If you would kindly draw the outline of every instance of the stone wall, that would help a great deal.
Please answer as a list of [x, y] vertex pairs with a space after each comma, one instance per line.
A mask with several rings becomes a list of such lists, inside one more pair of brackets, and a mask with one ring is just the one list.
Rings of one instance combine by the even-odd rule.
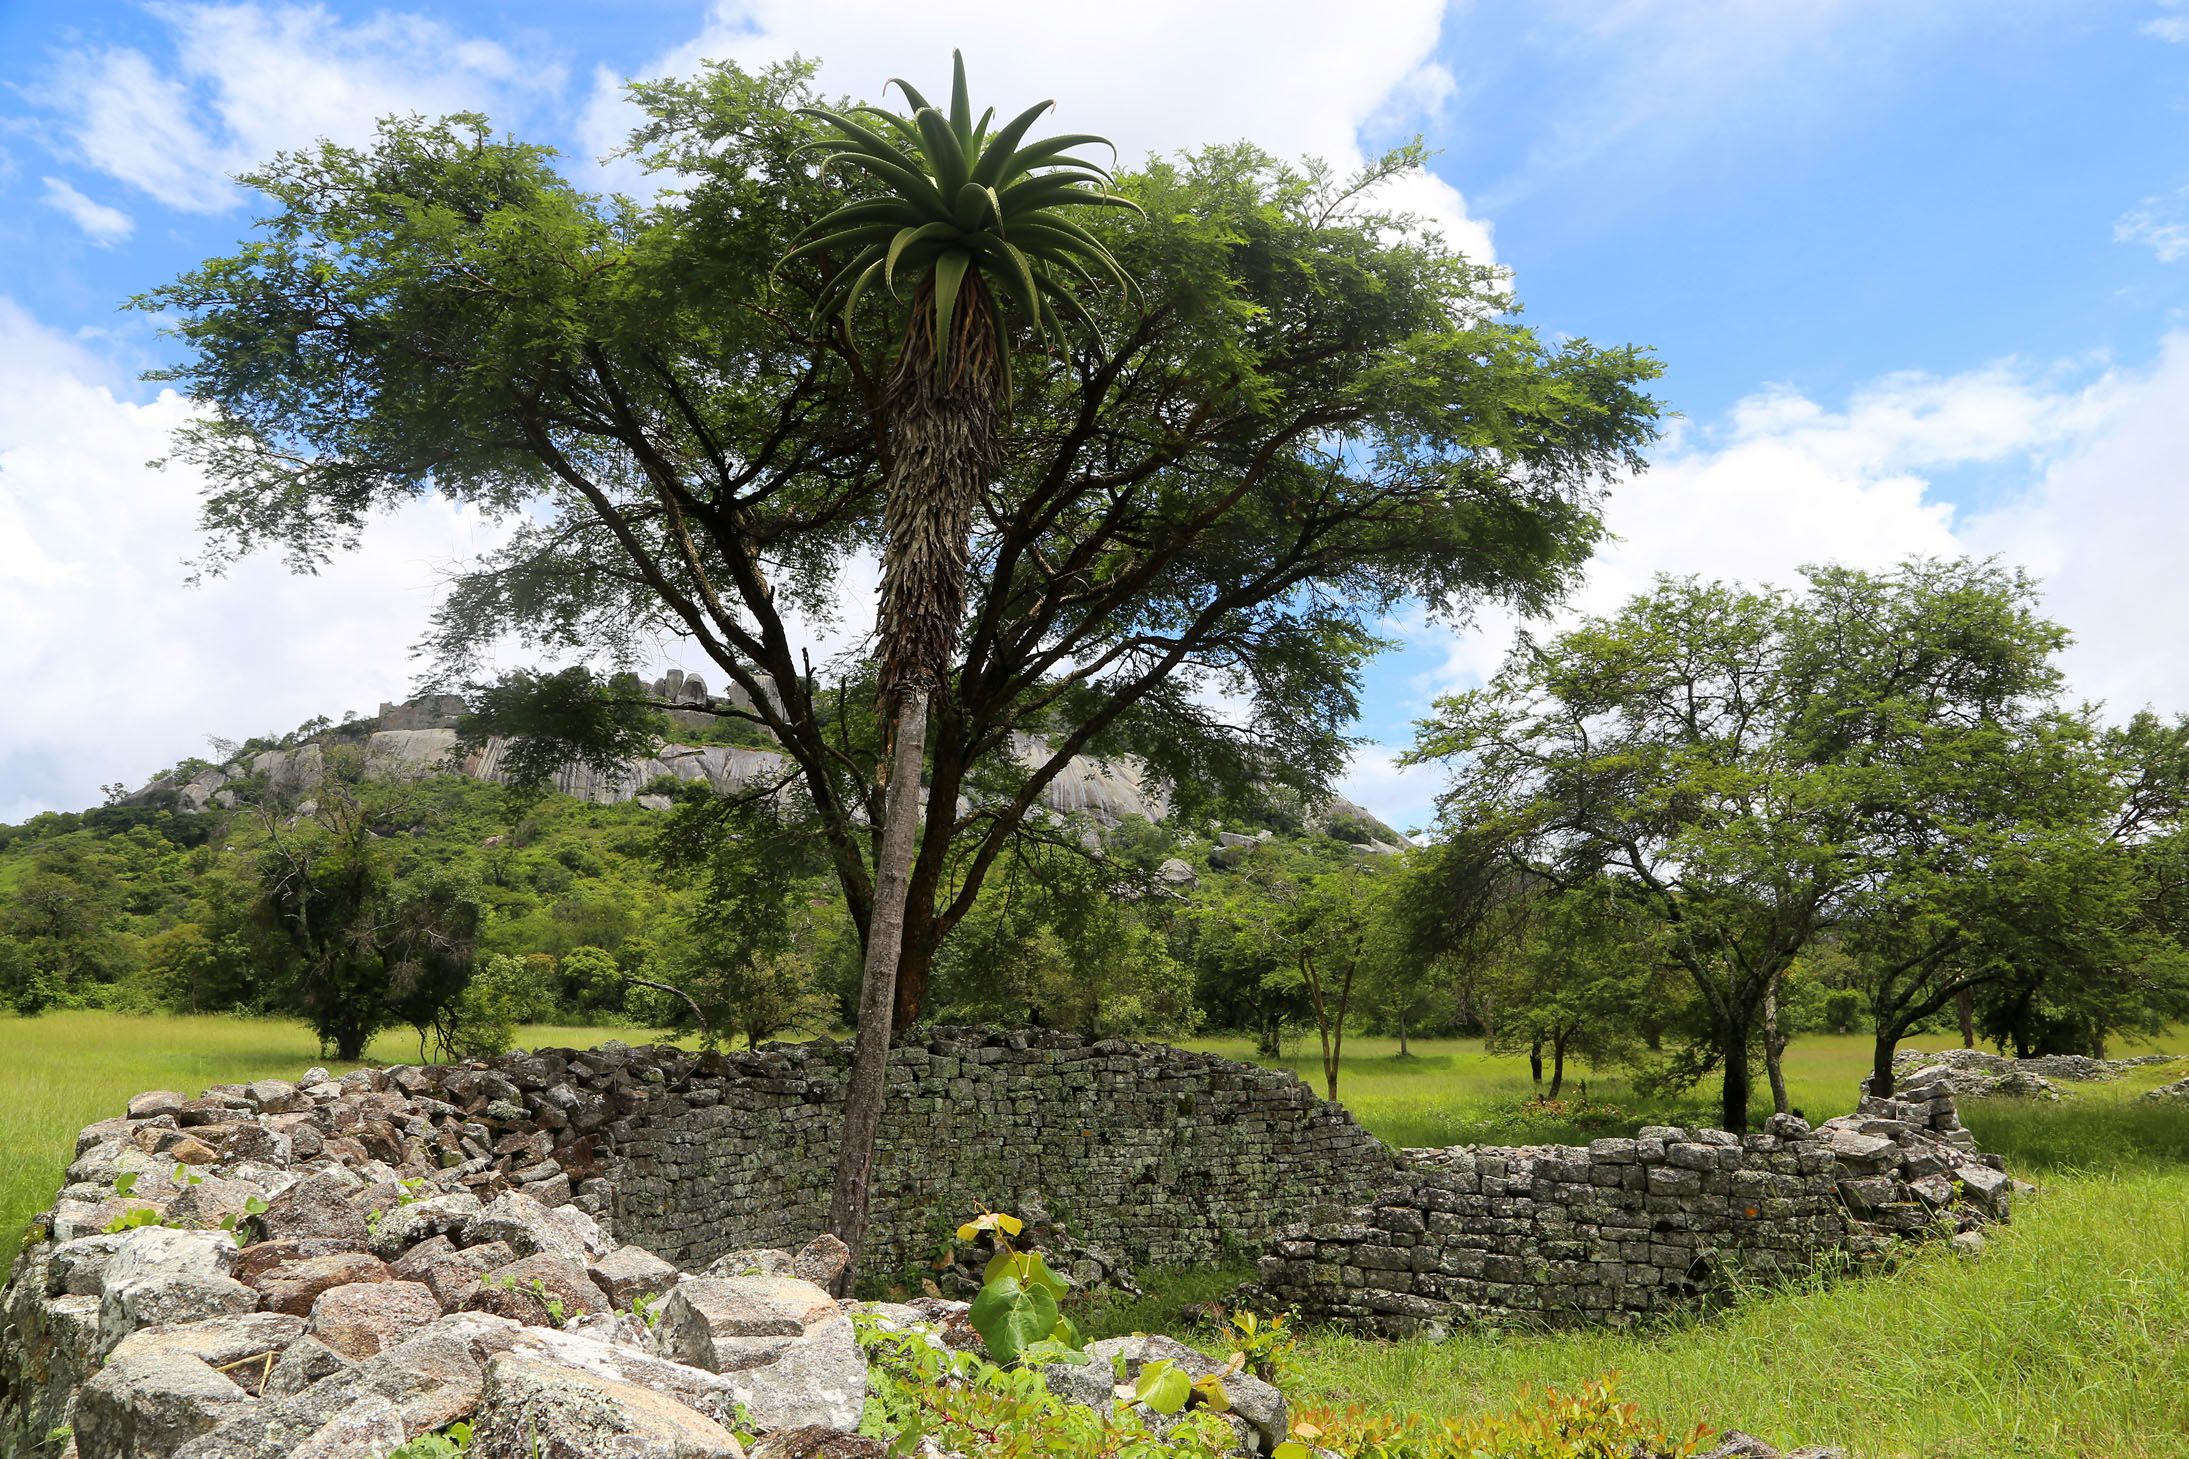
[[1734, 1287], [1799, 1275], [1828, 1260], [1875, 1261], [1903, 1241], [1951, 1233], [1962, 1240], [1985, 1221], [2006, 1219], [2009, 1183], [1999, 1158], [1980, 1154], [1958, 1121], [1946, 1068], [1912, 1074], [1897, 1099], [1863, 1098], [1857, 1112], [1812, 1128], [1795, 1116], [1775, 1116], [1762, 1134], [1647, 1126], [1633, 1139], [1599, 1139], [1588, 1146], [1474, 1147], [1409, 1151], [1404, 1174], [1362, 1207], [1322, 1211], [1282, 1231], [1257, 1271], [1264, 1301], [1387, 1336], [1414, 1335], [1472, 1322], [1550, 1326], [1617, 1325], [1727, 1295]]
[[[1324, 1103], [1293, 1075], [1155, 1044], [1099, 1041], [1037, 1030], [923, 1029], [891, 1055], [889, 1103], [879, 1143], [866, 1270], [883, 1275], [932, 1258], [976, 1202], [1003, 1206], [1036, 1189], [1079, 1239], [1119, 1251], [1137, 1264], [1183, 1265], [1258, 1246], [1313, 1201], [1364, 1198], [1398, 1169], [1394, 1157], [1339, 1107]], [[688, 1267], [735, 1247], [795, 1244], [823, 1226], [832, 1183], [836, 1121], [849, 1071], [849, 1048], [810, 1044], [706, 1061], [609, 1132], [617, 1167], [585, 1190], [599, 1197], [618, 1234]]]

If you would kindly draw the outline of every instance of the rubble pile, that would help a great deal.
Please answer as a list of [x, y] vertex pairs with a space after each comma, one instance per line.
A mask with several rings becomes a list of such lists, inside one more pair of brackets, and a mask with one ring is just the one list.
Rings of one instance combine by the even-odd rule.
[[[2019, 1059], [1980, 1049], [1955, 1048], [1932, 1053], [1909, 1049], [1896, 1051], [1893, 1061], [1895, 1087], [1903, 1085], [1911, 1072], [1943, 1068], [1957, 1098], [2017, 1097], [2056, 1101], [2061, 1097], [2054, 1081], [2084, 1082], [2116, 1079], [2132, 1068], [2170, 1062], [2180, 1056], [2163, 1054], [2144, 1055], [2124, 1060], [2107, 1060], [2078, 1055], [2047, 1055]], [[1871, 1080], [1864, 1078], [1861, 1089], [1867, 1094]]]

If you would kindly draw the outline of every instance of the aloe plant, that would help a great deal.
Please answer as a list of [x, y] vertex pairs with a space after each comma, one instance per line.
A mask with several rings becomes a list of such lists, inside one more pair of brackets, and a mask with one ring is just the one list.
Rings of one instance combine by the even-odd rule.
[[993, 108], [974, 121], [962, 55], [956, 53], [947, 115], [900, 79], [910, 116], [864, 105], [846, 113], [806, 109], [835, 130], [822, 168], [862, 176], [869, 189], [806, 229], [777, 266], [812, 257], [826, 262], [828, 277], [815, 296], [815, 330], [849, 319], [865, 300], [901, 300], [909, 289], [911, 306], [882, 400], [888, 439], [883, 571], [878, 627], [887, 788], [862, 982], [858, 1052], [847, 1100], [830, 1227], [855, 1256], [842, 1280], [848, 1290], [866, 1224], [868, 1174], [882, 1105], [887, 1046], [897, 1015], [897, 979], [930, 701], [942, 689], [963, 618], [972, 511], [997, 466], [999, 422], [1009, 409], [1013, 324], [1043, 343], [1072, 325], [1095, 327], [1076, 291], [1110, 280], [1130, 295], [1131, 285], [1110, 251], [1065, 210], [1137, 206], [1107, 189], [1110, 173], [1071, 152], [1105, 139], [1079, 133], [1026, 142], [1027, 132], [1053, 103], [1043, 101], [992, 131]]

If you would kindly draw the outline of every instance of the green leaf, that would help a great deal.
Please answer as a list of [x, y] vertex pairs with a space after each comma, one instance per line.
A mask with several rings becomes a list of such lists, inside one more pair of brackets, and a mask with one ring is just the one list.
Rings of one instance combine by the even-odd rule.
[[972, 264], [971, 254], [963, 249], [950, 249], [939, 256], [935, 263], [934, 328], [936, 359], [938, 374], [946, 373], [948, 366], [948, 344], [958, 298], [964, 279]]
[[1010, 1365], [1024, 1349], [1049, 1336], [1059, 1318], [1055, 1297], [1043, 1286], [1027, 1286], [1013, 1276], [1005, 1276], [985, 1286], [972, 1302], [967, 1318], [986, 1343], [992, 1356], [999, 1364]]
[[972, 116], [962, 52], [953, 50], [953, 82], [949, 122], [962, 147], [970, 154], [973, 144]]
[[1295, 1440], [1289, 1440], [1275, 1447], [1270, 1459], [1311, 1459], [1311, 1452], [1307, 1445]]
[[1186, 1404], [1192, 1391], [1192, 1384], [1187, 1374], [1167, 1360], [1157, 1360], [1144, 1366], [1135, 1383], [1134, 1390], [1136, 1401], [1144, 1403], [1159, 1414], [1170, 1415], [1179, 1412]]
[[138, 1172], [130, 1171], [117, 1175], [114, 1183], [115, 1191], [118, 1196], [126, 1197], [132, 1194], [134, 1186], [138, 1178]]

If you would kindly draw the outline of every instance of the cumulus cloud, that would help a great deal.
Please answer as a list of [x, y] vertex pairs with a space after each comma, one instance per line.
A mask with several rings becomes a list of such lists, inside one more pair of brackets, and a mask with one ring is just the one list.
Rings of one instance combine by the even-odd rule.
[[72, 51], [61, 56], [37, 92], [63, 152], [175, 209], [211, 213], [233, 206], [239, 195], [229, 179], [280, 151], [323, 137], [356, 144], [384, 115], [482, 110], [501, 120], [563, 84], [561, 69], [423, 15], [385, 12], [349, 25], [317, 6], [243, 4], [154, 5], [151, 12], [168, 26], [174, 51], [159, 58], [130, 47]]
[[70, 218], [95, 242], [105, 246], [127, 237], [134, 231], [134, 220], [125, 212], [95, 201], [61, 179], [46, 176], [44, 201]]
[[185, 470], [147, 471], [191, 408], [170, 391], [136, 404], [104, 361], [0, 297], [0, 624], [0, 685], [0, 822], [16, 822], [39, 810], [98, 804], [100, 783], [117, 779], [138, 783], [184, 755], [205, 753], [205, 736], [243, 737], [406, 696], [409, 679], [406, 651], [425, 625], [442, 568], [492, 544], [495, 530], [439, 501], [419, 504], [375, 525], [362, 552], [341, 557], [315, 577], [290, 576], [273, 560], [254, 560], [200, 589], [184, 587], [200, 483]]
[[[1124, 159], [1246, 138], [1283, 157], [1317, 155], [1343, 167], [1360, 163], [1366, 145], [1409, 137], [1449, 96], [1453, 79], [1432, 60], [1444, 18], [1444, 0], [1363, 0], [1340, 8], [1305, 0], [1213, 0], [1184, 7], [1161, 0], [1115, 0], [1094, 17], [1081, 10], [976, 0], [955, 12], [975, 93], [1009, 103], [1055, 97], [1055, 129], [1099, 132], [1115, 140]], [[930, 96], [948, 88], [949, 48], [917, 12], [875, 0], [722, 0], [696, 36], [639, 70], [646, 76], [690, 75], [708, 58], [754, 66], [801, 55], [822, 60], [824, 90], [879, 102], [888, 79], [902, 73]], [[1395, 189], [1389, 201], [1438, 220], [1454, 245], [1481, 261], [1493, 257], [1489, 228], [1468, 214], [1459, 193], [1432, 177]], [[582, 132], [597, 156], [619, 147], [636, 119], [615, 73], [599, 72]], [[642, 189], [646, 181], [630, 169], [616, 174], [619, 187]]]
[[[2028, 568], [2042, 580], [2047, 612], [2075, 635], [2064, 661], [2075, 694], [2105, 702], [2114, 718], [2150, 703], [2169, 713], [2189, 710], [2189, 657], [2179, 627], [2189, 620], [2189, 582], [2180, 571], [2180, 546], [2189, 532], [2189, 334], [2174, 334], [2147, 370], [2038, 369], [2011, 361], [1948, 377], [1896, 373], [1859, 389], [1837, 410], [1786, 389], [1760, 392], [1713, 425], [1679, 429], [1663, 444], [1649, 473], [1617, 485], [1606, 508], [1613, 541], [1592, 564], [1585, 586], [1546, 631], [1585, 613], [1607, 613], [1666, 573], [1791, 586], [1804, 564], [1832, 562], [1883, 570], [1911, 556], [1992, 556]], [[1390, 633], [1433, 661], [1405, 690], [1416, 713], [1435, 695], [1480, 683], [1500, 666], [1521, 623], [1494, 610], [1465, 632], [1412, 616], [1387, 625]], [[1394, 770], [1395, 745], [1371, 745], [1359, 754], [1345, 793], [1398, 826], [1422, 824], [1440, 779], [1434, 772]], [[1940, 475], [1971, 468], [2019, 484], [1980, 513], [1957, 513], [1937, 490]]]

